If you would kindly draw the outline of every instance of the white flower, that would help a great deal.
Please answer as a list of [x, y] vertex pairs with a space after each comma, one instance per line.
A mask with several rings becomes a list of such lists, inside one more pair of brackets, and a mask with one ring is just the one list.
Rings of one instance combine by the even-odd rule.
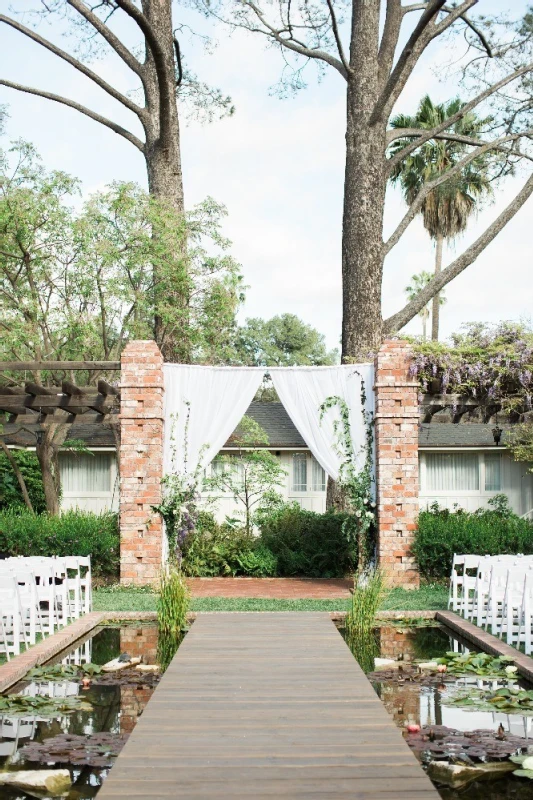
[[374, 514], [371, 512], [367, 511], [365, 514], [366, 517], [370, 519], [372, 519], [374, 518]]
[[516, 673], [517, 671], [517, 667], [515, 666], [510, 665], [505, 668], [505, 671], [507, 675], [512, 675]]
[[361, 512], [360, 510], [356, 510], [355, 512], [355, 516], [358, 518], [362, 517], [361, 516]]
[[525, 758], [520, 767], [520, 769], [525, 770], [533, 770], [533, 756], [528, 756], [530, 757]]

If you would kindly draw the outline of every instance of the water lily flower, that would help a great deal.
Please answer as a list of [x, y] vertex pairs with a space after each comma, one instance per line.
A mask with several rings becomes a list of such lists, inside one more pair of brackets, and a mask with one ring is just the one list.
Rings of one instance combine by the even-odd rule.
[[517, 667], [515, 666], [510, 665], [510, 666], [505, 667], [505, 673], [508, 675], [514, 675], [516, 672], [517, 674]]

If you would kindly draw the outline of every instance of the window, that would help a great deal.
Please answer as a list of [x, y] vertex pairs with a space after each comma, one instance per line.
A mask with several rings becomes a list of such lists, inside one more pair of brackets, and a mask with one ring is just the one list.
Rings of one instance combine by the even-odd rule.
[[326, 490], [326, 476], [324, 470], [314, 457], [312, 457], [312, 492], [322, 492]]
[[60, 469], [63, 492], [72, 494], [99, 493], [110, 493], [112, 489], [111, 484], [111, 464], [112, 454], [108, 453], [60, 453]]
[[242, 485], [244, 478], [244, 467], [241, 461], [237, 457], [229, 455], [231, 456], [220, 457], [216, 457], [211, 464], [211, 475], [213, 478], [228, 474], [228, 479], [232, 481], [233, 485]]
[[479, 459], [477, 453], [426, 453], [426, 491], [456, 491], [460, 492], [469, 491], [479, 491], [480, 486], [479, 473]]
[[493, 491], [497, 492], [501, 491], [501, 453], [486, 453], [484, 457], [485, 467], [485, 492]]
[[307, 492], [307, 457], [305, 453], [295, 453], [293, 456], [292, 483], [292, 491], [303, 492]]

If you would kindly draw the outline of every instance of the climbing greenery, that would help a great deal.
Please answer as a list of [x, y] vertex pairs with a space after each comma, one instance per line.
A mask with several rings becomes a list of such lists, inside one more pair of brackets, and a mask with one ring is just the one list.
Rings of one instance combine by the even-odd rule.
[[[360, 376], [361, 387], [360, 392], [360, 399], [365, 428], [365, 442], [357, 453], [352, 437], [349, 413], [349, 409], [344, 399], [338, 396], [329, 396], [320, 406], [320, 420], [330, 409], [337, 409], [339, 417], [333, 421], [334, 439], [334, 447], [341, 459], [338, 481], [347, 499], [349, 513], [343, 524], [343, 530], [347, 539], [356, 545], [358, 554], [358, 571], [363, 571], [372, 557], [373, 537], [376, 516], [373, 495], [373, 415], [366, 410], [366, 392], [363, 378]], [[360, 470], [357, 466], [357, 456], [364, 453], [364, 464]]]
[[414, 357], [410, 373], [417, 378], [423, 392], [454, 394], [478, 400], [489, 414], [500, 410], [508, 414], [513, 421], [532, 408], [533, 388], [533, 330], [529, 324], [504, 322], [493, 325], [475, 323], [464, 326], [463, 331], [452, 336], [451, 345], [437, 342], [425, 343], [414, 343]]
[[[46, 510], [46, 506], [43, 488], [41, 470], [36, 455], [32, 452], [24, 450], [13, 450], [12, 455], [16, 462], [24, 479], [33, 508], [36, 513], [40, 513]], [[21, 508], [25, 507], [21, 490], [13, 469], [4, 453], [0, 453], [0, 510], [16, 507]]]

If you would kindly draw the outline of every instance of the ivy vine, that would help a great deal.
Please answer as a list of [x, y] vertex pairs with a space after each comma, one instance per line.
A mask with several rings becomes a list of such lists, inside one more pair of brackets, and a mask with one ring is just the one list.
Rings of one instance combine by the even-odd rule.
[[[366, 392], [364, 380], [358, 371], [354, 372], [360, 377], [360, 399], [365, 431], [365, 441], [357, 452], [352, 438], [348, 405], [344, 399], [338, 396], [329, 396], [319, 407], [321, 423], [328, 410], [337, 408], [339, 417], [333, 421], [334, 440], [333, 447], [341, 459], [338, 482], [345, 494], [347, 499], [349, 514], [343, 524], [343, 531], [350, 543], [357, 548], [358, 558], [358, 571], [363, 573], [372, 558], [376, 516], [374, 496], [373, 458], [374, 432], [374, 415], [366, 409]], [[364, 463], [361, 469], [357, 469], [357, 456], [364, 452]]]

